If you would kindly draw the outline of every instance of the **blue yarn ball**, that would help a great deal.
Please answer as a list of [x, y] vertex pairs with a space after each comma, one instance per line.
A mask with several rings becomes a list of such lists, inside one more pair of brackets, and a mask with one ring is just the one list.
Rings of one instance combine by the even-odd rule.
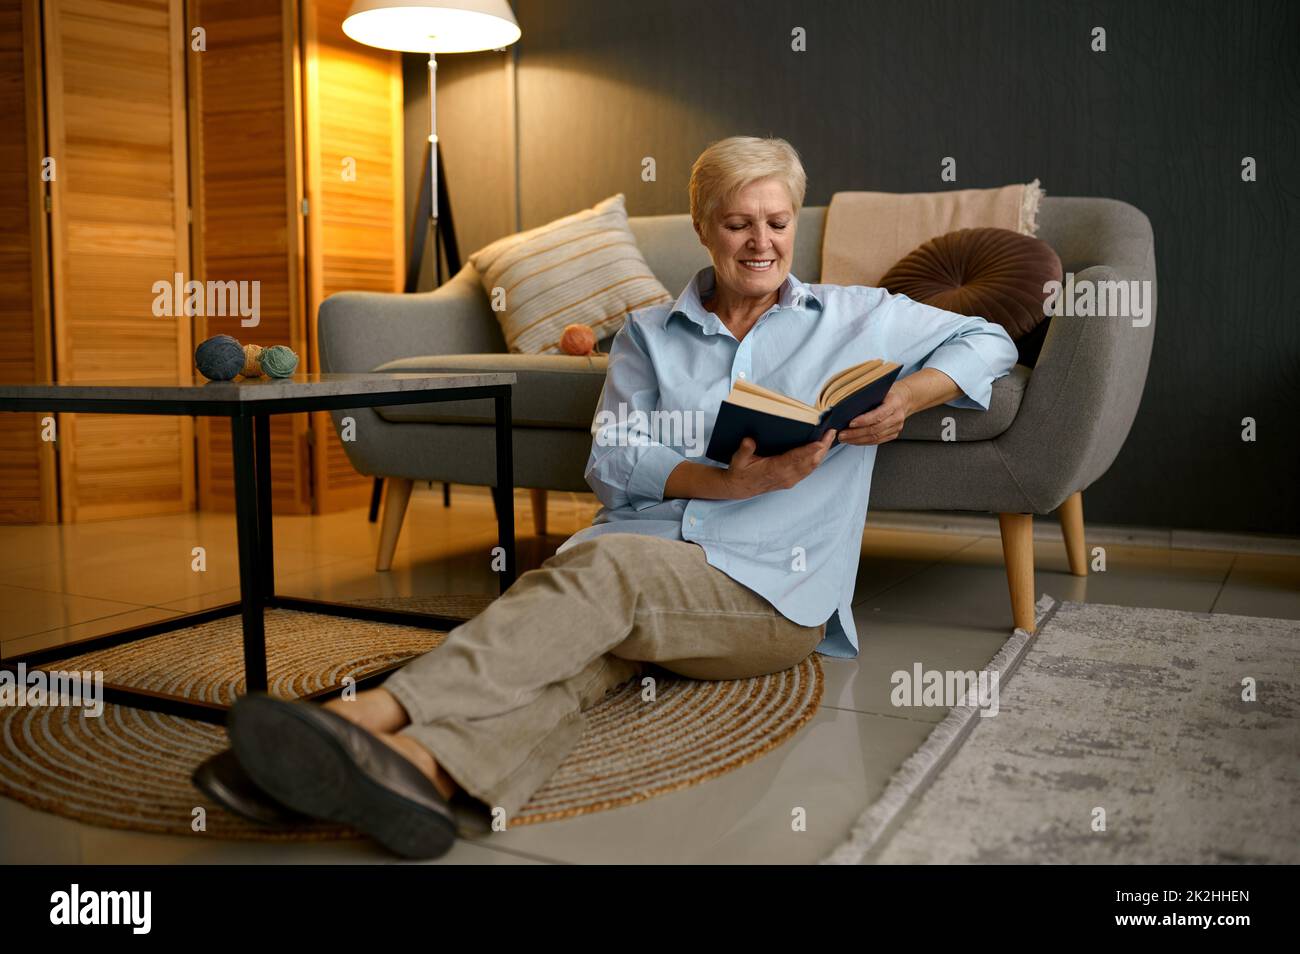
[[209, 380], [224, 381], [231, 380], [242, 372], [245, 358], [242, 345], [232, 336], [222, 334], [214, 336], [204, 341], [196, 348], [194, 356], [196, 369]]

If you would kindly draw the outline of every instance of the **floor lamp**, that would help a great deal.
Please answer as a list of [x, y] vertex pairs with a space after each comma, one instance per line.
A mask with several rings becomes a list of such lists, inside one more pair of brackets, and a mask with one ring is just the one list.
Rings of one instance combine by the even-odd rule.
[[[505, 48], [520, 39], [521, 33], [507, 0], [355, 0], [342, 24], [343, 33], [357, 42], [382, 49], [428, 54], [430, 131], [425, 153], [421, 190], [413, 221], [405, 288], [408, 293], [416, 291], [426, 236], [431, 230], [434, 236], [434, 287], [442, 283], [442, 246], [445, 241], [449, 273], [454, 275], [460, 268], [459, 252], [451, 219], [436, 123], [436, 78], [438, 53], [463, 53]], [[382, 478], [375, 478], [369, 516], [371, 523], [376, 520], [382, 489]], [[449, 486], [444, 483], [444, 504], [449, 503]]]

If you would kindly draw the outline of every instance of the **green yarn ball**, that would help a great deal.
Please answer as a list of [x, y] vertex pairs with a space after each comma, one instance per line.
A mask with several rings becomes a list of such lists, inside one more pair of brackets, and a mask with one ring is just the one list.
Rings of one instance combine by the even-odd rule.
[[204, 377], [216, 381], [226, 381], [231, 380], [241, 373], [244, 365], [244, 351], [242, 345], [233, 337], [223, 334], [214, 336], [200, 343], [194, 354], [195, 366]]
[[269, 376], [277, 378], [286, 378], [292, 375], [298, 366], [299, 358], [293, 350], [283, 345], [276, 345], [262, 350], [258, 359], [263, 372]]

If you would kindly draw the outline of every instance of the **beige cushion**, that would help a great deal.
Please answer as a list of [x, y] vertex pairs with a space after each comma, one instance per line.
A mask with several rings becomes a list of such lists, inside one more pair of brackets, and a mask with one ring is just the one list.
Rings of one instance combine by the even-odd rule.
[[623, 194], [618, 194], [588, 209], [525, 232], [504, 237], [470, 256], [492, 304], [503, 298], [504, 310], [496, 311], [508, 349], [518, 354], [560, 354], [559, 340], [565, 325], [578, 323], [590, 326], [599, 341], [618, 329], [629, 311], [673, 300], [646, 263], [629, 228]]
[[1028, 235], [1037, 234], [1036, 216], [1042, 193], [1038, 181], [992, 189], [953, 190], [948, 192], [904, 194], [869, 192], [835, 192], [828, 208], [822, 242], [822, 282], [829, 284], [879, 286], [883, 276], [897, 261], [930, 239], [959, 229], [985, 227], [1002, 228]]
[[[590, 430], [605, 378], [608, 359], [606, 355], [583, 356], [551, 355], [470, 354], [411, 357], [388, 362], [374, 370], [388, 372], [484, 371], [516, 373], [517, 381], [512, 390], [512, 417], [514, 426]], [[389, 422], [408, 422], [493, 425], [494, 421], [493, 403], [489, 398], [429, 404], [376, 408], [378, 415]]]

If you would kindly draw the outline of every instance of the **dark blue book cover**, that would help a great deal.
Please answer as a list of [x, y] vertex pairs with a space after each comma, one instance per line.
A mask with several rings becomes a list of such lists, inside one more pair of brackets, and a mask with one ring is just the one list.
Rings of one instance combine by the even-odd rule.
[[708, 459], [727, 464], [745, 436], [755, 438], [757, 456], [774, 456], [819, 439], [830, 427], [840, 431], [854, 418], [879, 406], [902, 369], [895, 368], [823, 411], [817, 424], [797, 420], [722, 401], [706, 453]]

